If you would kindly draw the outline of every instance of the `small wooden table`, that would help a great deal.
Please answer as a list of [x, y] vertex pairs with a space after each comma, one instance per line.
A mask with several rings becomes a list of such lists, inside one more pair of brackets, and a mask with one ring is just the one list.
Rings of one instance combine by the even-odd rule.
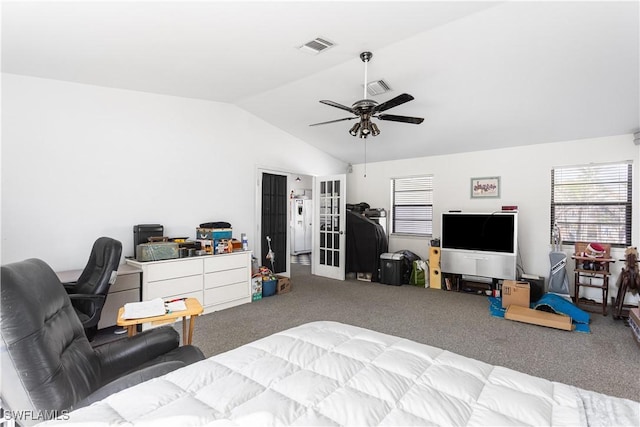
[[[180, 311], [172, 312], [159, 316], [131, 319], [123, 319], [124, 306], [119, 309], [116, 324], [119, 326], [126, 327], [129, 337], [136, 335], [137, 331], [137, 325], [145, 323], [151, 323], [155, 325], [163, 324], [173, 321], [182, 316], [183, 330], [183, 345], [190, 345], [192, 342], [192, 338], [195, 322], [195, 318], [203, 312], [203, 308], [196, 298], [185, 298], [186, 310]], [[186, 317], [189, 317], [189, 328], [187, 333]]]
[[[575, 254], [571, 257], [575, 260], [574, 277], [575, 275], [574, 286], [574, 303], [580, 308], [580, 304], [587, 305], [597, 305], [597, 302], [593, 302], [585, 298], [583, 299], [579, 296], [580, 287], [596, 288], [602, 290], [602, 315], [606, 317], [607, 311], [610, 269], [610, 264], [616, 261], [610, 257], [611, 244], [601, 244], [605, 252], [601, 258], [587, 257], [582, 255], [586, 250], [588, 243], [582, 242], [575, 242]], [[586, 262], [592, 264], [592, 268], [586, 268], [582, 265]], [[602, 283], [592, 283], [591, 279], [596, 279]]]

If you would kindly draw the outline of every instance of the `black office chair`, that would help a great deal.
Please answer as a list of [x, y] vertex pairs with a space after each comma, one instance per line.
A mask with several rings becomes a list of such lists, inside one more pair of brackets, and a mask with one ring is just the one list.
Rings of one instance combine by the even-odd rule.
[[92, 348], [69, 298], [55, 272], [44, 262], [36, 258], [1, 266], [0, 341], [0, 363], [1, 368], [0, 401], [5, 414], [20, 414], [19, 424], [28, 425], [51, 418], [64, 415], [64, 411], [86, 406], [113, 393], [203, 359], [203, 353], [195, 346], [179, 346], [179, 334], [174, 328], [167, 326], [151, 329], [129, 338], [125, 338]]
[[109, 237], [100, 237], [94, 242], [88, 262], [77, 281], [63, 284], [71, 299], [74, 308], [83, 325], [86, 334], [91, 342], [97, 333], [97, 328], [110, 286], [115, 283], [122, 250], [122, 243]]

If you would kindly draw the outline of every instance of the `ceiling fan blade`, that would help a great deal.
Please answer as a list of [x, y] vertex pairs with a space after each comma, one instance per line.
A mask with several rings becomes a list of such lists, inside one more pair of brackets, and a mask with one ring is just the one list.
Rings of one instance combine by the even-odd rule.
[[376, 107], [374, 109], [375, 112], [381, 112], [402, 104], [410, 101], [415, 98], [409, 94], [403, 93], [387, 101], [380, 104]]
[[327, 105], [342, 109], [343, 110], [348, 111], [352, 113], [356, 114], [354, 110], [350, 107], [345, 106], [341, 104], [328, 100], [320, 100], [319, 102]]
[[311, 124], [308, 126], [314, 126], [328, 124], [343, 121], [357, 119], [360, 117], [349, 117], [347, 118], [338, 119], [324, 122], [323, 122]]
[[424, 120], [424, 118], [414, 117], [403, 116], [384, 114], [380, 114], [382, 115], [374, 116], [375, 117], [381, 120], [401, 122], [406, 123], [417, 124], [421, 124]]

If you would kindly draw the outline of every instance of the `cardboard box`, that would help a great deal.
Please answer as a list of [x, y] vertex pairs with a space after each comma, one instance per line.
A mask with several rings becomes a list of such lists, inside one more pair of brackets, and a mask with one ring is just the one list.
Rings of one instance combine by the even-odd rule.
[[505, 318], [511, 320], [548, 327], [570, 331], [573, 329], [572, 320], [570, 317], [562, 315], [532, 309], [516, 305], [511, 305], [506, 309]]
[[362, 272], [358, 272], [356, 278], [357, 276], [357, 280], [366, 281], [371, 282], [372, 274], [373, 273]]
[[214, 228], [201, 228], [197, 227], [196, 230], [196, 240], [218, 240], [227, 239], [227, 240], [232, 238], [232, 229], [230, 228], [212, 229]]
[[276, 294], [282, 294], [287, 293], [291, 291], [291, 283], [290, 278], [282, 276], [277, 276], [278, 279], [277, 284], [276, 290]]
[[528, 282], [523, 282], [511, 280], [504, 280], [502, 287], [502, 308], [507, 308], [511, 305], [514, 305], [529, 308], [530, 302], [530, 286]]
[[260, 276], [255, 276], [257, 277], [252, 277], [251, 281], [252, 297], [252, 301], [256, 301], [262, 299], [262, 277]]

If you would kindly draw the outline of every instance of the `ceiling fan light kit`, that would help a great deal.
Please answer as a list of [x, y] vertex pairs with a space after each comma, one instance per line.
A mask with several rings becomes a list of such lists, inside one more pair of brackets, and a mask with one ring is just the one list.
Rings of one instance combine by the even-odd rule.
[[408, 94], [404, 93], [380, 104], [376, 101], [371, 99], [367, 99], [367, 64], [373, 56], [371, 52], [361, 52], [360, 57], [365, 64], [364, 75], [364, 92], [363, 99], [357, 101], [350, 107], [328, 100], [322, 100], [319, 102], [324, 104], [350, 112], [356, 116], [312, 124], [309, 126], [314, 126], [355, 119], [359, 119], [359, 122], [352, 126], [349, 132], [353, 137], [358, 136], [365, 140], [369, 135], [376, 136], [380, 134], [380, 130], [376, 124], [371, 121], [372, 117], [379, 120], [393, 121], [405, 123], [418, 124], [423, 122], [424, 118], [384, 114], [379, 114], [384, 111], [412, 100], [415, 98]]

